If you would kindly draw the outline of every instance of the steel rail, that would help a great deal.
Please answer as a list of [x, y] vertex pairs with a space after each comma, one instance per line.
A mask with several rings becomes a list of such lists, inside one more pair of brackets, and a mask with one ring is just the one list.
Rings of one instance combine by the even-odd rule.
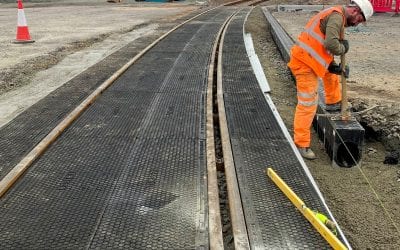
[[208, 191], [209, 217], [209, 229], [210, 249], [224, 249], [222, 232], [221, 217], [219, 201], [219, 197], [216, 160], [214, 133], [213, 101], [213, 85], [215, 80], [214, 76], [215, 66], [217, 55], [217, 51], [223, 30], [228, 22], [234, 14], [228, 17], [221, 27], [214, 42], [208, 72], [207, 95], [207, 108], [206, 117], [207, 121], [206, 126], [207, 139], [206, 137], [207, 158]]
[[105, 81], [72, 111], [48, 134], [16, 165], [11, 170], [0, 182], [0, 199], [7, 192], [22, 175], [33, 163], [38, 157], [44, 153], [47, 149], [63, 132], [66, 129], [96, 100], [107, 88], [113, 84], [116, 79], [120, 76], [149, 50], [171, 33], [183, 25], [212, 10], [225, 6], [234, 5], [251, 0], [236, 0], [234, 1], [228, 2], [206, 10], [191, 18], [179, 24], [159, 37], [159, 38], [154, 41], [140, 52]]
[[247, 4], [249, 6], [254, 6], [259, 4], [265, 1], [268, 1], [266, 0], [236, 0], [234, 1], [233, 1], [223, 4], [225, 6], [233, 6], [243, 4]]
[[[288, 130], [279, 113], [277, 108], [273, 102], [271, 96], [267, 93], [265, 93], [264, 96], [271, 108], [283, 132], [295, 154], [312, 185], [317, 194], [326, 210], [332, 220], [337, 226], [338, 232], [345, 244], [348, 249], [352, 249], [350, 244], [344, 234], [329, 208], [318, 186], [306, 164], [303, 158], [298, 151]], [[282, 45], [281, 46], [277, 45], [285, 60], [285, 56], [284, 50], [288, 51], [287, 48], [287, 44], [293, 41], [287, 34], [272, 15], [270, 12], [263, 8], [263, 12], [266, 17], [268, 22], [273, 21], [269, 24], [274, 28], [274, 32], [281, 33], [276, 36], [277, 41], [275, 42]]]
[[227, 6], [231, 6], [236, 5], [243, 3], [249, 2], [252, 0], [235, 0], [237, 1], [232, 1], [225, 4], [223, 5]]
[[267, 0], [253, 0], [248, 4], [251, 6], [256, 6], [264, 2], [269, 1]]
[[15, 166], [11, 170], [0, 182], [0, 199], [4, 195], [33, 163], [39, 157], [44, 153], [47, 149], [63, 132], [109, 87], [131, 66], [153, 47], [170, 34], [185, 24], [208, 12], [220, 7], [222, 6], [219, 6], [206, 10], [174, 27], [162, 35], [141, 51], [105, 81], [72, 111], [46, 136]]
[[[222, 76], [222, 59], [224, 39], [228, 25], [232, 19], [231, 18], [224, 29], [220, 43], [218, 57], [217, 80], [217, 97], [219, 117], [221, 136], [221, 140], [224, 158], [224, 166], [227, 184], [229, 206], [233, 232], [235, 249], [250, 249], [250, 245], [248, 236], [240, 194], [236, 172], [233, 157], [233, 155], [228, 128], [226, 115], [223, 95]], [[239, 12], [237, 11], [235, 15]]]

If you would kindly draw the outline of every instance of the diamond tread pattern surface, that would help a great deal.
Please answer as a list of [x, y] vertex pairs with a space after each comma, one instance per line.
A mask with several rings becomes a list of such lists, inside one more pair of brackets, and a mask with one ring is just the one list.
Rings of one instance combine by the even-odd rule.
[[[141, 38], [130, 43], [122, 49], [115, 52], [97, 64], [89, 68], [57, 89], [35, 104], [23, 112], [11, 121], [0, 128], [0, 177], [1, 179], [39, 142], [70, 112], [86, 98], [89, 94], [109, 77], [109, 73], [117, 70], [130, 60], [132, 56], [143, 50], [148, 43], [147, 39], [152, 38]], [[153, 36], [153, 41], [157, 38]]]
[[23, 177], [0, 201], [0, 249], [86, 249], [90, 248], [125, 249], [179, 249], [208, 248], [208, 228], [205, 129], [205, 101], [207, 70], [213, 43], [219, 28], [232, 11], [228, 9], [212, 11], [198, 18], [196, 22], [196, 29], [189, 23], [166, 38], [142, 58], [122, 76], [86, 111], [61, 136], [30, 168]]
[[[105, 58], [100, 62], [90, 67], [83, 72], [52, 92], [44, 98], [23, 112], [11, 121], [0, 128], [0, 177], [1, 179], [39, 142], [70, 112], [90, 94], [97, 87], [110, 77], [112, 73], [118, 70], [134, 56], [144, 49], [147, 45], [158, 38], [159, 34], [153, 34], [136, 39], [117, 51]], [[197, 10], [186, 16], [177, 19], [176, 22], [181, 22], [198, 14], [204, 10]], [[160, 32], [165, 32], [171, 28], [174, 23], [166, 22], [160, 28]], [[156, 61], [166, 53], [161, 54], [153, 53]], [[191, 23], [186, 26], [180, 30], [190, 30]]]
[[326, 212], [322, 204], [295, 155], [277, 122], [272, 111], [262, 93], [247, 57], [243, 39], [243, 25], [245, 17], [249, 10], [245, 9], [236, 16], [229, 26], [224, 40], [223, 51], [223, 81], [224, 101], [226, 110], [228, 126], [232, 146], [233, 154], [250, 242], [252, 249], [329, 249], [329, 245], [325, 241], [272, 181], [266, 175], [264, 170], [268, 167], [272, 167], [281, 177], [305, 203], [309, 207], [322, 212]]

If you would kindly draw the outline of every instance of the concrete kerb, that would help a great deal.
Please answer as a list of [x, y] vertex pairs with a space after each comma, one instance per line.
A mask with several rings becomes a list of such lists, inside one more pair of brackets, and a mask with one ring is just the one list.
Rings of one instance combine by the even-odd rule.
[[[321, 117], [314, 121], [314, 126], [324, 144], [328, 154], [331, 157], [333, 166], [349, 167], [359, 166], [361, 158], [365, 132], [362, 126], [354, 119], [350, 119], [346, 122], [333, 120], [326, 117]], [[294, 41], [285, 31], [269, 11], [268, 9], [264, 7], [263, 12], [271, 26], [271, 34], [281, 53], [285, 61], [288, 62], [290, 58], [290, 48], [294, 45]], [[320, 93], [318, 113], [324, 113], [325, 102], [323, 104], [323, 93]], [[350, 153], [346, 151], [350, 149]], [[337, 132], [340, 131], [341, 135]], [[346, 150], [342, 150], [343, 147]]]

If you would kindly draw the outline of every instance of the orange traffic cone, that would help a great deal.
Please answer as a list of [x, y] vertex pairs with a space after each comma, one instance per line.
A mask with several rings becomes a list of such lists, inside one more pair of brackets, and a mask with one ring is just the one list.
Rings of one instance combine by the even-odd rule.
[[18, 23], [17, 28], [16, 41], [15, 39], [14, 43], [31, 43], [35, 41], [33, 39], [32, 41], [29, 33], [27, 24], [23, 8], [22, 0], [18, 0]]

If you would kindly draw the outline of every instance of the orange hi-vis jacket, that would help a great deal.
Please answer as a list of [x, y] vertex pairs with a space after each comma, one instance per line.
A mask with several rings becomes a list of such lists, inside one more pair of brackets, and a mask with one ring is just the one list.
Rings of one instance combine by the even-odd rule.
[[320, 29], [320, 24], [322, 20], [333, 12], [337, 12], [343, 15], [343, 26], [340, 32], [341, 39], [343, 39], [344, 35], [345, 14], [343, 12], [343, 6], [336, 6], [324, 10], [320, 12], [312, 18], [310, 20], [305, 27], [304, 31], [299, 35], [297, 43], [293, 48], [291, 53], [293, 57], [295, 57], [313, 69], [313, 70], [317, 76], [322, 77], [326, 74], [329, 64], [333, 61], [334, 57], [324, 46], [325, 36]]

